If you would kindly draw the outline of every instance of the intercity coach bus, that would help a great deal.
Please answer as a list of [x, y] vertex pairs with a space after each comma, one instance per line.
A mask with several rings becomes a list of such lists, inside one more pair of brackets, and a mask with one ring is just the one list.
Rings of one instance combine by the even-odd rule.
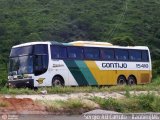
[[152, 70], [150, 52], [147, 46], [116, 46], [106, 42], [79, 41], [67, 43], [49, 42], [31, 42], [18, 45], [12, 47], [10, 54], [9, 61], [9, 70], [8, 81], [9, 85], [18, 87], [19, 86], [37, 87], [44, 86], [92, 86], [115, 85], [128, 85], [145, 84], [150, 82], [152, 77]]

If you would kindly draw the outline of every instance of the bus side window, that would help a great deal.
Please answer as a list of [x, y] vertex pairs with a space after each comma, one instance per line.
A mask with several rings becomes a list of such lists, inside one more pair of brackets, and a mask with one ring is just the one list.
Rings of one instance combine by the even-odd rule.
[[34, 50], [34, 54], [48, 54], [48, 46], [44, 44], [45, 45], [41, 44], [38, 44], [40, 45], [35, 45]]
[[128, 60], [128, 51], [126, 50], [119, 49], [115, 49], [115, 56], [117, 60], [121, 60], [124, 61]]
[[132, 61], [141, 61], [141, 51], [139, 50], [129, 50], [129, 59]]
[[93, 59], [99, 59], [100, 53], [99, 54], [99, 49], [97, 48], [93, 48], [87, 47], [85, 48], [84, 49], [84, 53], [85, 59], [90, 59], [88, 60]]
[[67, 46], [68, 58], [79, 59], [83, 59], [83, 49], [80, 47], [73, 47], [69, 46], [68, 48]]
[[62, 59], [67, 57], [66, 47], [62, 46], [59, 46], [51, 45], [51, 58], [54, 59]]
[[104, 60], [113, 60], [114, 58], [114, 50], [112, 49], [101, 49], [101, 58]]

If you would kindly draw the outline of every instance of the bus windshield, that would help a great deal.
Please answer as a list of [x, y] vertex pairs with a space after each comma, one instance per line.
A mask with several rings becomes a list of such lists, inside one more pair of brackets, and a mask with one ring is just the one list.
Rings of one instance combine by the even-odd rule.
[[10, 57], [13, 57], [25, 55], [29, 55], [33, 54], [33, 48], [35, 47], [31, 46], [24, 46], [22, 47], [12, 48], [10, 55]]
[[33, 73], [33, 56], [18, 56], [20, 57], [16, 57], [10, 58], [9, 70], [9, 74], [11, 75], [16, 74], [27, 74], [25, 73], [29, 74]]
[[9, 75], [13, 75], [32, 74], [39, 75], [43, 73], [47, 70], [48, 66], [48, 46], [44, 44], [35, 44], [37, 45], [24, 46], [20, 47], [12, 48], [10, 55], [9, 70]]

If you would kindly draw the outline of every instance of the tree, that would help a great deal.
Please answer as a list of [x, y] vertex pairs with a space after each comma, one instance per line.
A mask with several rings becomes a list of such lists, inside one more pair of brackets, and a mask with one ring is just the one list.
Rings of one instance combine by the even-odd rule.
[[111, 42], [111, 43], [115, 45], [126, 46], [134, 46], [135, 44], [134, 40], [130, 37], [129, 36], [126, 36], [122, 37], [117, 37], [112, 39]]

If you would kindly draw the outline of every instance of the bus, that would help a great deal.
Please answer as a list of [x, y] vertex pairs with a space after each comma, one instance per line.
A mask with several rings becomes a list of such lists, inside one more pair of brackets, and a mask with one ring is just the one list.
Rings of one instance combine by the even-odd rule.
[[149, 48], [146, 46], [118, 46], [105, 42], [83, 41], [77, 41], [66, 43], [53, 42], [47, 41], [49, 42], [31, 42], [18, 45], [12, 47], [9, 58], [9, 63], [8, 82], [9, 86], [13, 86], [18, 87], [22, 86], [35, 87], [35, 88], [43, 86], [92, 86], [115, 85], [128, 85], [145, 84], [151, 82], [152, 74], [151, 58]]

